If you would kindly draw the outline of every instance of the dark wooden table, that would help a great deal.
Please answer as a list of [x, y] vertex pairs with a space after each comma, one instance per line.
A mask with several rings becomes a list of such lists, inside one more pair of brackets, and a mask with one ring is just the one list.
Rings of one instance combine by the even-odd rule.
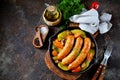
[[[48, 38], [52, 35], [57, 31], [58, 27], [49, 27], [50, 30], [44, 45], [41, 49], [37, 49], [33, 47], [32, 42], [33, 37], [35, 34], [35, 29], [34, 31], [35, 26], [39, 25], [40, 24], [44, 24], [44, 23], [41, 16], [45, 7], [44, 3], [52, 4], [56, 4], [59, 0], [0, 0], [0, 80], [62, 80], [62, 79], [48, 69], [45, 63], [44, 58], [46, 52], [48, 48]], [[109, 32], [103, 35], [98, 35], [96, 39], [98, 44], [99, 49], [99, 53], [98, 64], [97, 64], [91, 68], [88, 72], [83, 74], [78, 80], [90, 80], [98, 66], [98, 65], [101, 60], [103, 55], [103, 51], [105, 47], [108, 42], [106, 39], [109, 36], [114, 43], [114, 49], [108, 63], [107, 70], [105, 74], [104, 80], [120, 80], [120, 61], [119, 63], [120, 55], [120, 9], [119, 11], [120, 5], [119, 7], [120, 1], [118, 0], [98, 0], [100, 3], [99, 13], [106, 12], [111, 13], [113, 16], [111, 21], [113, 25], [113, 26]], [[89, 7], [90, 5], [92, 0], [88, 0], [87, 3]]]

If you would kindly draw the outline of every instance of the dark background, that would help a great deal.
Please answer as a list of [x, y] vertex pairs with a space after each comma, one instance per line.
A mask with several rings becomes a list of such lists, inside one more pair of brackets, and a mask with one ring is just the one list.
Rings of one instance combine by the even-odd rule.
[[[43, 12], [46, 7], [45, 7], [44, 3], [52, 4], [56, 4], [59, 0], [0, 0], [0, 80], [62, 80], [62, 79], [48, 69], [44, 61], [44, 57], [46, 52], [48, 48], [48, 40], [50, 36], [54, 34], [57, 30], [58, 27], [49, 27], [50, 30], [44, 45], [41, 49], [37, 49], [33, 47], [32, 42], [32, 40], [35, 34], [35, 30], [34, 29], [37, 25], [41, 24], [45, 24], [44, 23], [41, 16]], [[101, 61], [103, 55], [103, 51], [105, 47], [108, 42], [107, 37], [110, 37], [114, 44], [113, 43], [114, 48], [111, 56], [108, 63], [107, 70], [105, 74], [104, 80], [119, 80], [120, 78], [120, 44], [120, 5], [120, 0], [97, 0], [100, 2], [99, 13], [106, 12], [113, 14], [112, 18], [111, 23], [112, 21], [113, 26], [109, 32], [103, 35], [98, 35], [96, 39], [98, 44], [99, 50], [99, 54], [98, 63]], [[97, 64], [91, 68], [88, 72], [83, 74], [78, 80], [90, 80], [98, 66], [99, 65]], [[88, 7], [89, 7], [91, 3], [94, 0], [86, 0], [85, 2], [87, 6]]]

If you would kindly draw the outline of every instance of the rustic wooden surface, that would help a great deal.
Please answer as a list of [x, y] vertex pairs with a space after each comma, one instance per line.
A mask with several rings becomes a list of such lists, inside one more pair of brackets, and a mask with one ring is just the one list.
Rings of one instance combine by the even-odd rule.
[[[49, 37], [55, 33], [58, 29], [57, 27], [49, 27], [50, 31], [45, 42], [45, 44], [41, 49], [37, 49], [33, 47], [32, 42], [32, 40], [35, 34], [35, 29], [34, 31], [35, 26], [36, 26], [40, 24], [44, 24], [43, 20], [42, 19], [42, 14], [45, 8], [44, 2], [45, 3], [51, 4], [55, 4], [59, 1], [57, 0], [0, 0], [0, 80], [62, 80], [62, 78], [61, 78], [49, 70], [46, 65], [44, 60], [45, 54], [48, 48], [48, 41]], [[111, 21], [113, 24], [113, 26], [109, 32], [103, 35], [99, 35], [96, 39], [98, 44], [99, 50], [98, 63], [101, 61], [103, 55], [103, 51], [108, 41], [107, 39], [109, 36], [114, 43], [114, 48], [111, 56], [108, 63], [107, 70], [105, 74], [104, 80], [119, 80], [120, 78], [120, 66], [119, 62], [120, 54], [119, 55], [120, 49], [120, 22], [120, 14], [119, 16], [120, 11], [119, 8], [120, 0], [98, 0], [100, 3], [99, 13], [106, 12], [110, 12], [113, 16]], [[90, 80], [93, 75], [95, 72], [99, 64], [94, 65], [89, 71], [83, 74], [78, 80]], [[89, 6], [93, 0], [87, 0], [87, 6]]]
[[45, 62], [47, 66], [49, 69], [50, 70], [57, 75], [63, 79], [70, 80], [74, 80], [78, 79], [81, 75], [82, 74], [70, 74], [62, 71], [55, 66], [52, 60], [53, 59], [51, 59], [49, 54], [50, 54], [48, 50], [45, 55]]

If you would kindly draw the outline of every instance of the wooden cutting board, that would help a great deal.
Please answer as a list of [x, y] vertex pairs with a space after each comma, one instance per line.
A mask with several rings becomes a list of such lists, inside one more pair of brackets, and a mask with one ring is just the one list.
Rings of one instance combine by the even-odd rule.
[[71, 75], [73, 74], [66, 73], [57, 68], [53, 63], [50, 57], [49, 52], [48, 50], [45, 55], [45, 62], [48, 68], [57, 75], [62, 78], [68, 80], [74, 80], [78, 79], [81, 75], [82, 74], [77, 74]]

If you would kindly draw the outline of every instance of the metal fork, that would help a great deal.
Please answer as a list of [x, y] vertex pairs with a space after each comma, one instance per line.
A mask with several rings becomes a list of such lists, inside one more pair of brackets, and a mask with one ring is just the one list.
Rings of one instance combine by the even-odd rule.
[[[107, 48], [104, 54], [104, 57], [101, 63], [93, 77], [92, 80], [96, 80], [98, 76], [99, 76], [98, 80], [103, 80], [104, 75], [106, 70], [107, 62], [111, 54], [113, 49], [112, 44], [109, 44], [107, 47]], [[99, 75], [100, 73], [100, 77]]]

